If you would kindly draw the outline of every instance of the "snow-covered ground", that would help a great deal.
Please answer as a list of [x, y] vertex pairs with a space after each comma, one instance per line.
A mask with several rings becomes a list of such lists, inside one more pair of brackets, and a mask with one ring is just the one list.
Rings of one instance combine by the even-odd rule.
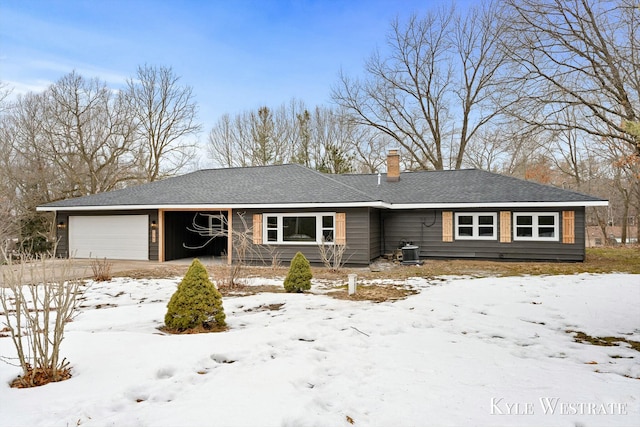
[[[640, 353], [625, 345], [605, 347], [575, 342], [569, 329], [593, 336], [615, 336], [640, 341], [640, 276], [621, 274], [596, 275], [584, 274], [571, 276], [487, 278], [447, 277], [441, 280], [410, 279], [403, 283], [420, 291], [402, 301], [379, 303], [339, 300], [320, 294], [286, 294], [268, 293], [223, 299], [230, 328], [227, 332], [195, 335], [167, 335], [159, 332], [168, 301], [179, 280], [137, 280], [121, 278], [105, 283], [89, 283], [79, 315], [68, 325], [62, 353], [73, 365], [72, 379], [32, 389], [11, 389], [8, 385], [20, 369], [0, 362], [0, 426], [351, 426], [508, 425], [601, 426], [640, 426]], [[15, 354], [10, 338], [0, 338], [0, 356], [11, 357]]]

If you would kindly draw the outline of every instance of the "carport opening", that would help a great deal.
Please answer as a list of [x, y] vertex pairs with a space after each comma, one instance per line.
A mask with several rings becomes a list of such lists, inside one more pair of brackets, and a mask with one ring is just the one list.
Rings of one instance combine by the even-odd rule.
[[226, 257], [228, 238], [226, 233], [227, 229], [228, 219], [226, 211], [166, 211], [164, 215], [164, 241], [165, 261], [177, 260], [187, 258], [217, 258]]

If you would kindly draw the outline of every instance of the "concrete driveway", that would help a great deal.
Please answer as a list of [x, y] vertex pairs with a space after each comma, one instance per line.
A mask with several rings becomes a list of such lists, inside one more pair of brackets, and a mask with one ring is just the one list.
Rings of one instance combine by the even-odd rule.
[[[48, 260], [45, 267], [42, 262], [36, 261], [22, 264], [0, 265], [0, 286], [3, 286], [7, 278], [23, 275], [22, 283], [27, 283], [42, 282], [43, 270], [45, 268], [48, 279], [55, 278], [67, 280], [74, 278], [89, 278], [93, 277], [92, 260], [88, 259], [55, 259], [53, 260]], [[184, 265], [185, 272], [187, 266], [192, 262], [192, 258], [184, 259], [166, 262], [162, 263], [153, 261], [106, 260], [112, 265], [110, 271], [113, 276], [117, 276], [124, 272], [151, 270], [162, 267], [179, 267], [180, 271]], [[222, 260], [217, 259], [215, 260], [207, 260], [208, 263], [221, 263]]]

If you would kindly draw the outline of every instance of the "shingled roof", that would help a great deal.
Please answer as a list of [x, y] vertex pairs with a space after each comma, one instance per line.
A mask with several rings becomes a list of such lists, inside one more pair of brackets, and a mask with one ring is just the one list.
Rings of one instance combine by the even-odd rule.
[[381, 176], [379, 186], [376, 174], [341, 175], [335, 176], [338, 180], [373, 195], [387, 203], [394, 205], [426, 204], [430, 205], [497, 204], [550, 203], [578, 203], [597, 204], [606, 200], [581, 193], [476, 169], [458, 170], [403, 172], [398, 182], [387, 182], [385, 174]]
[[403, 172], [398, 182], [387, 182], [383, 174], [378, 185], [378, 174], [338, 175], [324, 174], [299, 165], [288, 164], [270, 166], [203, 170], [150, 183], [84, 197], [64, 200], [42, 205], [37, 209], [46, 211], [67, 210], [168, 208], [193, 207], [259, 207], [361, 206], [396, 207], [401, 208], [455, 205], [561, 204], [576, 205], [606, 205], [606, 200], [575, 192], [475, 169], [442, 171]]

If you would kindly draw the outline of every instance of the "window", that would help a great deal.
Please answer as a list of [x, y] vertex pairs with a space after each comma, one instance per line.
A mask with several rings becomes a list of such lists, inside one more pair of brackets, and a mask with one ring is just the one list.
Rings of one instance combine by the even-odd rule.
[[264, 214], [264, 242], [268, 244], [311, 244], [315, 245], [323, 242], [333, 242], [335, 231], [335, 213], [305, 213], [303, 214]]
[[493, 240], [497, 239], [497, 213], [455, 213], [455, 238], [462, 240], [466, 239], [485, 240]]
[[334, 236], [334, 225], [335, 219], [333, 215], [322, 215], [322, 237], [325, 242], [334, 242], [333, 234]]
[[224, 215], [220, 214], [219, 215], [209, 214], [203, 214], [208, 216], [208, 236], [216, 236], [223, 232], [226, 228], [225, 220]]
[[551, 241], [559, 241], [559, 236], [558, 228], [559, 226], [559, 217], [558, 213], [514, 213], [514, 240], [528, 240]]

